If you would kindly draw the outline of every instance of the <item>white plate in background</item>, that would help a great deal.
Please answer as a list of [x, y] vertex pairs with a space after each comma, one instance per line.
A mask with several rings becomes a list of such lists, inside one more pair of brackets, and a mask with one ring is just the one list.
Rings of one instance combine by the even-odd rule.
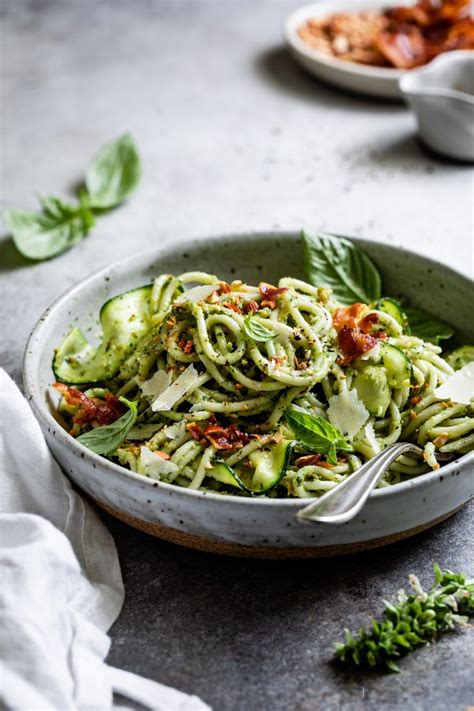
[[347, 0], [342, 2], [336, 1], [322, 2], [305, 6], [292, 13], [287, 19], [284, 26], [285, 39], [290, 52], [297, 62], [310, 73], [327, 82], [344, 89], [359, 93], [366, 94], [382, 98], [401, 98], [401, 93], [398, 86], [398, 80], [407, 71], [388, 67], [375, 67], [339, 59], [312, 48], [299, 36], [298, 31], [310, 18], [319, 18], [338, 13], [368, 11], [403, 5], [412, 5], [413, 2], [405, 0]]

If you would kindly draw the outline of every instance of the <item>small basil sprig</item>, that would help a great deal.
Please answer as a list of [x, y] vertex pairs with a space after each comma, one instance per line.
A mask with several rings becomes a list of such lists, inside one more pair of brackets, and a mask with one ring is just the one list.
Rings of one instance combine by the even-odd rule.
[[77, 437], [77, 441], [99, 455], [108, 455], [118, 447], [123, 441], [134, 424], [137, 418], [137, 403], [120, 397], [120, 401], [126, 405], [130, 409], [112, 424], [95, 428]]
[[117, 206], [134, 190], [140, 180], [140, 159], [131, 137], [127, 133], [115, 141], [104, 146], [94, 158], [87, 172], [86, 187], [81, 189], [77, 205], [67, 203], [56, 197], [39, 197], [41, 212], [6, 209], [3, 213], [4, 221], [12, 236], [15, 245], [19, 252], [30, 259], [41, 260], [53, 257], [67, 250], [83, 239], [96, 222], [94, 213]]
[[264, 326], [250, 316], [250, 315], [244, 318], [244, 331], [249, 337], [255, 341], [260, 342], [266, 342], [274, 338], [276, 334], [268, 329]]
[[400, 590], [397, 603], [386, 602], [382, 620], [378, 621], [372, 618], [371, 625], [367, 630], [363, 626], [355, 637], [345, 629], [345, 643], [336, 643], [335, 656], [339, 661], [352, 666], [386, 670], [393, 672], [400, 672], [396, 661], [418, 647], [437, 639], [441, 633], [453, 629], [456, 625], [467, 626], [468, 618], [474, 616], [474, 580], [467, 580], [463, 573], [456, 574], [448, 570], [442, 570], [434, 563], [435, 579], [430, 592], [423, 591], [417, 577], [412, 574], [409, 579], [414, 592], [409, 595]]
[[307, 280], [317, 286], [326, 286], [331, 288], [336, 299], [343, 304], [351, 304], [357, 302], [369, 303], [378, 300], [381, 295], [381, 278], [376, 266], [368, 256], [353, 243], [344, 238], [329, 234], [322, 233], [311, 235], [303, 231], [302, 235], [304, 254], [304, 264]]
[[445, 340], [451, 338], [454, 334], [454, 329], [449, 325], [440, 319], [425, 311], [406, 306], [404, 310], [408, 320], [409, 332], [413, 335], [419, 338], [432, 343], [438, 345], [440, 340]]
[[295, 435], [296, 439], [306, 448], [313, 452], [326, 455], [329, 462], [333, 464], [337, 464], [337, 451], [352, 451], [352, 448], [343, 437], [340, 431], [329, 422], [320, 417], [314, 416], [304, 412], [293, 406], [285, 409], [284, 416], [287, 423]]

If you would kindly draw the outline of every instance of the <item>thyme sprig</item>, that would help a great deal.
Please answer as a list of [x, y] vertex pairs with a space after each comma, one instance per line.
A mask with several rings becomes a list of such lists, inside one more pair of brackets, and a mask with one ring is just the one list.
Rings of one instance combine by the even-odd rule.
[[469, 627], [469, 617], [474, 616], [474, 579], [467, 580], [463, 573], [454, 573], [448, 570], [441, 570], [438, 564], [434, 564], [435, 581], [429, 593], [423, 590], [416, 575], [409, 575], [409, 582], [414, 592], [407, 594], [401, 589], [397, 595], [398, 603], [384, 602], [385, 608], [381, 622], [373, 619], [368, 629], [362, 627], [356, 637], [345, 629], [345, 643], [336, 643], [335, 656], [341, 662], [367, 668], [380, 668], [394, 672], [400, 672], [396, 660], [417, 648], [437, 639], [441, 633], [453, 629], [456, 625]]

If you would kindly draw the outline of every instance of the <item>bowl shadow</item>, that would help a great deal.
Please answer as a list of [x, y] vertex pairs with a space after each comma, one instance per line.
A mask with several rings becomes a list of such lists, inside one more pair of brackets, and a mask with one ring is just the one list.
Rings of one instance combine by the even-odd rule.
[[295, 62], [284, 46], [275, 46], [264, 51], [256, 56], [254, 64], [258, 76], [268, 85], [307, 103], [318, 103], [330, 107], [353, 112], [370, 111], [376, 113], [401, 113], [407, 111], [402, 103], [392, 99], [376, 98], [334, 87], [308, 73]]

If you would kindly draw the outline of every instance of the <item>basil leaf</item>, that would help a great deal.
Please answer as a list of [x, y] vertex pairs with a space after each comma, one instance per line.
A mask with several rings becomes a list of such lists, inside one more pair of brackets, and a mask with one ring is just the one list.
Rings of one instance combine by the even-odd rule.
[[141, 176], [141, 170], [140, 159], [133, 140], [128, 133], [113, 142], [109, 143], [102, 147], [95, 157], [87, 172], [86, 179], [86, 185], [91, 206], [95, 208], [105, 209], [119, 205], [136, 188]]
[[337, 464], [337, 450], [347, 451], [351, 451], [352, 448], [343, 437], [340, 431], [329, 422], [320, 417], [317, 417], [304, 412], [294, 406], [286, 409], [284, 415], [286, 421], [298, 440], [308, 449], [314, 452], [327, 455], [328, 461], [333, 464]]
[[255, 341], [260, 342], [266, 342], [274, 338], [275, 338], [276, 334], [255, 320], [249, 315], [244, 320], [244, 330], [247, 335]]
[[370, 258], [358, 247], [347, 239], [329, 234], [310, 235], [303, 230], [302, 235], [304, 255], [304, 265], [307, 281], [317, 286], [326, 286], [331, 288], [336, 299], [343, 304], [351, 304], [356, 302], [369, 303], [378, 300], [381, 296], [381, 278], [377, 268]]
[[48, 259], [65, 251], [84, 238], [95, 222], [93, 215], [85, 201], [81, 200], [78, 206], [70, 205], [55, 197], [40, 198], [42, 209], [41, 213], [12, 209], [8, 209], [3, 212], [5, 222], [11, 234], [16, 247], [23, 255], [31, 259], [38, 260]]
[[112, 424], [95, 428], [77, 437], [77, 441], [79, 442], [97, 454], [104, 455], [110, 454], [113, 451], [121, 444], [134, 424], [137, 418], [137, 403], [120, 396], [119, 400], [129, 407], [129, 411], [123, 415]]
[[410, 307], [403, 307], [408, 319], [409, 328], [412, 335], [424, 340], [438, 345], [439, 341], [451, 338], [454, 334], [454, 329], [449, 325], [440, 319], [425, 311]]

